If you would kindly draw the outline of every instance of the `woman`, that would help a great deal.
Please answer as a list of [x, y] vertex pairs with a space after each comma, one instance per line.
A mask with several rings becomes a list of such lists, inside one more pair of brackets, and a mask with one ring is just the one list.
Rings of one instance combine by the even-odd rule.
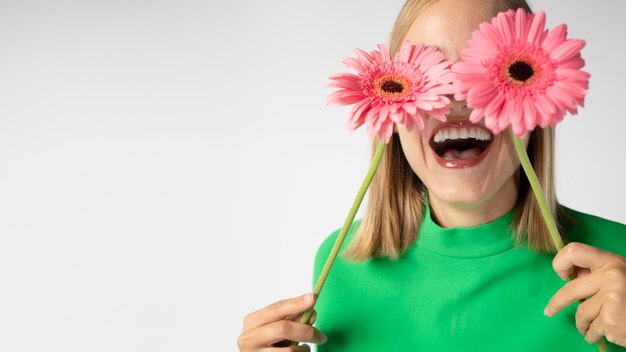
[[[314, 299], [307, 295], [277, 302], [246, 316], [238, 343], [241, 351], [307, 351], [309, 345], [289, 346], [289, 341], [319, 343], [318, 351], [346, 352], [393, 351], [597, 351], [596, 341], [605, 336], [610, 351], [626, 351], [626, 226], [558, 205], [554, 191], [553, 172], [554, 132], [551, 128], [537, 129], [525, 138], [529, 154], [568, 245], [557, 255], [515, 153], [510, 129], [494, 136], [483, 123], [471, 124], [468, 119], [470, 112], [462, 102], [453, 101], [453, 108], [445, 124], [430, 117], [425, 134], [397, 127], [370, 190], [366, 216], [353, 224], [316, 305], [317, 328], [299, 322], [300, 315], [313, 305]], [[510, 0], [408, 0], [397, 18], [390, 40], [390, 51], [392, 56], [404, 40], [438, 46], [449, 59], [456, 60], [480, 22], [489, 21], [497, 12], [521, 7], [530, 12], [526, 2]], [[463, 130], [484, 136], [488, 143], [468, 142], [463, 149], [452, 149], [434, 142], [436, 133], [460, 134]], [[314, 284], [338, 234], [336, 230], [321, 244], [315, 259]], [[579, 278], [565, 283], [570, 267], [574, 267]], [[575, 301], [589, 297], [581, 305]]]

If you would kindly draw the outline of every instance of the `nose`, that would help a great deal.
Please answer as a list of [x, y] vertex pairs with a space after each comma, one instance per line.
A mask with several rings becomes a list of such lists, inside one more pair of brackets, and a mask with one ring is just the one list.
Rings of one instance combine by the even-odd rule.
[[446, 96], [450, 99], [451, 103], [451, 109], [449, 115], [450, 118], [457, 117], [468, 118], [470, 113], [470, 109], [467, 107], [466, 102], [465, 100], [461, 101], [458, 101], [453, 98], [454, 97], [450, 95]]

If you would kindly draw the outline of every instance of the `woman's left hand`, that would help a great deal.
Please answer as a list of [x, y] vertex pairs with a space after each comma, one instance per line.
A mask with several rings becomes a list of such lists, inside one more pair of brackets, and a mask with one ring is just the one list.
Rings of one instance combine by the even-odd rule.
[[589, 343], [594, 343], [604, 335], [609, 342], [626, 347], [626, 258], [611, 252], [604, 251], [592, 246], [576, 242], [568, 243], [554, 258], [552, 265], [557, 274], [564, 280], [568, 279], [570, 267], [575, 267], [577, 278], [567, 283], [553, 295], [543, 313], [548, 316], [552, 316], [575, 301], [593, 296], [579, 305], [575, 314], [577, 330], [585, 336], [585, 340]]

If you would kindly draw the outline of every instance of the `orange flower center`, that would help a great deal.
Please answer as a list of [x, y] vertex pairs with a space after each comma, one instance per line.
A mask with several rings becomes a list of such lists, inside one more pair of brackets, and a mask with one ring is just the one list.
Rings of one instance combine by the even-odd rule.
[[389, 75], [378, 78], [375, 82], [374, 85], [377, 91], [382, 95], [388, 97], [399, 97], [404, 95], [409, 89], [410, 85], [408, 80], [402, 76], [398, 75]]
[[532, 61], [524, 59], [516, 58], [509, 61], [503, 68], [503, 74], [506, 79], [510, 84], [519, 86], [523, 85], [527, 85], [533, 83], [536, 79], [538, 75], [539, 71], [538, 67], [532, 63]]

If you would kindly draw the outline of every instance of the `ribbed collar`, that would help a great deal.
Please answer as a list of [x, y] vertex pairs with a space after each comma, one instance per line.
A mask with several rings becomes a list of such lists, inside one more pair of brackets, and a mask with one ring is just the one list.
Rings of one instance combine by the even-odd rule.
[[432, 218], [428, 202], [426, 199], [424, 216], [419, 234], [415, 243], [420, 247], [429, 251], [446, 256], [462, 258], [479, 258], [494, 255], [502, 252], [514, 247], [515, 240], [509, 228], [514, 215], [514, 208], [503, 216], [491, 222], [471, 227], [458, 227], [444, 228], [435, 223]]

